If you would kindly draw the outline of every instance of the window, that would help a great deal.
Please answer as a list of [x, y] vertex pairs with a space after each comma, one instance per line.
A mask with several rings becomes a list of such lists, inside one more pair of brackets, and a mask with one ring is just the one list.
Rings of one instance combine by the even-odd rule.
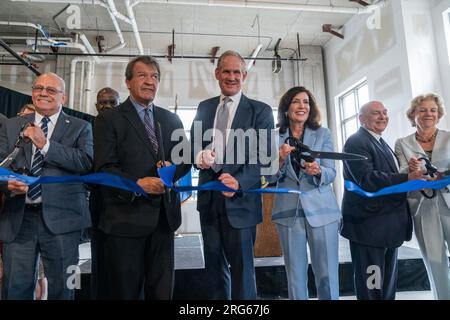
[[[190, 130], [191, 126], [196, 114], [197, 110], [197, 106], [178, 106], [177, 110], [177, 114], [182, 122], [185, 132], [187, 138], [190, 139]], [[192, 171], [192, 186], [198, 186], [199, 171], [193, 168]], [[192, 196], [189, 201], [197, 200], [197, 192], [193, 190]], [[170, 106], [169, 109], [170, 111], [174, 112], [174, 106]]]
[[443, 17], [444, 27], [446, 39], [447, 47], [447, 51], [449, 59], [449, 65], [450, 63], [450, 8], [443, 12]]
[[350, 136], [357, 131], [359, 127], [358, 114], [360, 107], [369, 101], [369, 94], [368, 89], [367, 82], [364, 82], [356, 86], [345, 93], [339, 97], [340, 121], [341, 132], [342, 142], [344, 143], [348, 138]]

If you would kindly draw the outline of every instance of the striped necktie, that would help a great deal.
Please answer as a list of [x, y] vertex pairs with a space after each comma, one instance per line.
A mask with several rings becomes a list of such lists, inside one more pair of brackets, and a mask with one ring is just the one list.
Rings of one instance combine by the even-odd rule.
[[[33, 159], [32, 166], [30, 171], [32, 176], [36, 177], [40, 177], [42, 172], [42, 168], [44, 163], [44, 157], [40, 151], [37, 147]], [[35, 200], [41, 196], [42, 192], [42, 188], [40, 183], [30, 184], [29, 190], [27, 194], [28, 198], [32, 200]], [[42, 120], [41, 128], [47, 138], [48, 130], [48, 122], [51, 120], [47, 117], [43, 117]]]
[[159, 148], [158, 145], [158, 141], [156, 136], [154, 123], [153, 118], [153, 116], [150, 110], [150, 107], [146, 108], [145, 107], [144, 124], [145, 128], [150, 141], [154, 151], [157, 153]]

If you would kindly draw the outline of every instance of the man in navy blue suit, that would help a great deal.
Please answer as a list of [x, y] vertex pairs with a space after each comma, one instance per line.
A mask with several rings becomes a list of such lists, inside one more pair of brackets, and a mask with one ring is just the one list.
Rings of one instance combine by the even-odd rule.
[[[5, 273], [3, 287], [3, 298], [12, 300], [33, 299], [36, 282], [36, 271], [38, 255], [41, 257], [48, 282], [48, 299], [74, 299], [74, 286], [70, 285], [71, 269], [78, 264], [78, 247], [82, 230], [91, 225], [89, 214], [86, 188], [82, 183], [32, 184], [28, 186], [21, 181], [11, 180], [0, 185], [0, 190], [6, 192], [4, 205], [0, 214], [0, 240], [4, 242], [3, 253]], [[91, 170], [93, 154], [92, 128], [88, 122], [67, 115], [61, 110], [66, 98], [64, 80], [52, 73], [46, 73], [37, 77], [32, 88], [32, 97], [36, 112], [26, 115], [9, 119], [0, 129], [0, 161], [14, 150], [17, 138], [23, 130], [23, 136], [29, 139], [20, 150], [10, 167], [16, 171], [26, 169], [35, 177], [46, 176], [77, 176], [86, 174]], [[28, 122], [34, 124], [23, 129]]]
[[[221, 90], [221, 95], [204, 101], [200, 103], [191, 130], [191, 139], [195, 164], [200, 170], [199, 185], [216, 179], [234, 190], [257, 188], [261, 186], [261, 168], [260, 154], [252, 151], [251, 143], [242, 147], [231, 131], [240, 129], [244, 132], [260, 134], [260, 128], [269, 135], [274, 126], [272, 110], [267, 104], [247, 98], [242, 92], [242, 85], [247, 75], [245, 61], [236, 51], [226, 51], [219, 59], [215, 74]], [[211, 191], [201, 191], [198, 195], [197, 208], [199, 212], [204, 246], [206, 282], [209, 288], [207, 299], [256, 299], [256, 286], [253, 259], [253, 247], [256, 231], [256, 225], [262, 221], [262, 199], [260, 194], [253, 194]], [[208, 146], [209, 140], [195, 141], [198, 136], [207, 136], [212, 129], [214, 135], [212, 146]], [[265, 140], [265, 146], [259, 144], [257, 150], [268, 149], [271, 140]], [[256, 159], [251, 159], [253, 155]]]
[[[366, 198], [345, 190], [342, 204], [343, 224], [341, 235], [350, 240], [350, 246], [356, 293], [357, 299], [370, 300], [394, 300], [397, 282], [397, 258], [398, 248], [403, 242], [411, 239], [412, 231], [412, 223], [405, 193], [372, 198]], [[400, 174], [398, 161], [394, 153], [381, 136], [389, 121], [387, 110], [381, 102], [373, 101], [364, 105], [360, 110], [359, 117], [361, 128], [345, 142], [344, 152], [359, 154], [367, 157], [368, 161], [349, 161], [344, 164], [344, 178], [355, 183], [368, 192], [375, 192], [383, 188], [416, 179], [422, 179], [421, 173]]]

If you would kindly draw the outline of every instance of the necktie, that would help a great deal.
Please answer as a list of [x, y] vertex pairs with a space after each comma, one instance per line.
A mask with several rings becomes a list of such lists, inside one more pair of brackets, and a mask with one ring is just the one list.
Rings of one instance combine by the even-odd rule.
[[216, 132], [220, 132], [222, 139], [215, 139], [214, 142], [215, 146], [216, 162], [212, 165], [212, 169], [216, 172], [220, 171], [223, 166], [223, 160], [225, 159], [226, 139], [226, 130], [228, 125], [229, 113], [228, 105], [231, 100], [229, 97], [224, 97], [223, 102], [217, 112], [216, 127]]
[[396, 162], [392, 153], [388, 145], [384, 140], [381, 137], [379, 141], [385, 154], [388, 158], [392, 165], [393, 164], [395, 168], [396, 166]]
[[[40, 150], [36, 148], [33, 159], [32, 166], [30, 172], [32, 176], [36, 177], [40, 177], [42, 172], [42, 168], [44, 163], [44, 158]], [[41, 196], [42, 192], [42, 188], [40, 183], [36, 183], [31, 185], [30, 186], [27, 195], [30, 200], [35, 200]], [[51, 120], [47, 117], [44, 117], [42, 120], [41, 128], [47, 138], [48, 130], [48, 122]]]
[[153, 117], [149, 108], [145, 109], [144, 121], [144, 125], [152, 146], [155, 153], [158, 153], [158, 143], [155, 131], [154, 120], [153, 122]]

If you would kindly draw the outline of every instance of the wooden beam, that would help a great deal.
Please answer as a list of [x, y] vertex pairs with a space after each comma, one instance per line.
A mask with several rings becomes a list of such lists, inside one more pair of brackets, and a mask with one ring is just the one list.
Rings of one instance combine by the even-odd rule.
[[322, 27], [323, 32], [327, 32], [333, 35], [342, 39], [344, 39], [344, 35], [343, 34], [338, 32], [334, 30], [331, 24], [324, 24]]

